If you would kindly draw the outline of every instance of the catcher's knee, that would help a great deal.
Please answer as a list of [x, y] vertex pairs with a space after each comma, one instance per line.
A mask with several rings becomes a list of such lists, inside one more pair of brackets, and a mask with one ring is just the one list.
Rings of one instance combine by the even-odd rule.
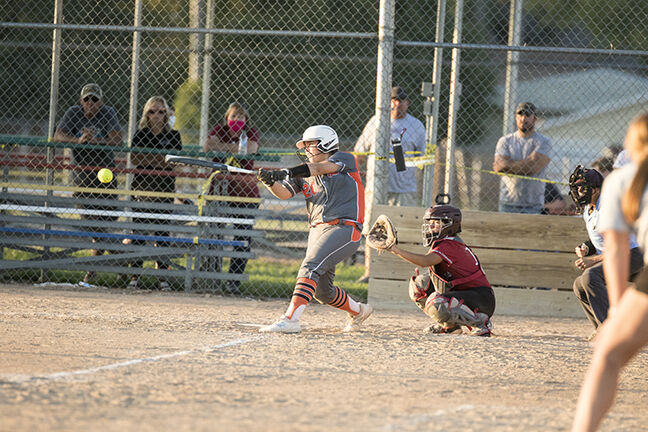
[[426, 298], [425, 303], [423, 307], [424, 312], [431, 318], [439, 322], [448, 323], [451, 316], [450, 315], [450, 299], [434, 291], [430, 296]]
[[475, 312], [461, 301], [456, 298], [444, 296], [435, 291], [427, 300], [424, 309], [425, 313], [436, 321], [450, 325], [479, 326], [484, 324], [489, 318], [487, 314]]

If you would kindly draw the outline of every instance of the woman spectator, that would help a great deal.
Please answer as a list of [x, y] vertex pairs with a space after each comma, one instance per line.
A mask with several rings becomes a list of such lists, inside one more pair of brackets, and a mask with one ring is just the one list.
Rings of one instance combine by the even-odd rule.
[[[625, 149], [629, 152], [632, 163], [610, 173], [603, 184], [598, 230], [603, 233], [605, 245], [604, 271], [607, 284], [610, 307], [607, 318], [595, 339], [595, 350], [580, 393], [572, 431], [595, 431], [614, 401], [619, 374], [622, 368], [648, 341], [648, 270], [645, 266], [647, 261], [648, 229], [648, 112], [634, 119], [630, 124], [625, 141]], [[627, 288], [629, 265], [629, 240], [631, 232], [638, 232], [637, 240], [644, 253], [644, 268], [638, 275], [632, 288]]]
[[[215, 162], [225, 163], [247, 169], [254, 169], [254, 160], [240, 156], [246, 154], [256, 154], [259, 148], [258, 142], [259, 138], [257, 130], [252, 126], [249, 114], [246, 106], [236, 102], [230, 104], [223, 118], [223, 122], [215, 125], [209, 133], [203, 146], [205, 152], [217, 152], [225, 154], [214, 158]], [[233, 174], [228, 176], [227, 194], [233, 197], [260, 198], [256, 177], [252, 175]], [[230, 258], [229, 274], [244, 274], [248, 258]], [[228, 280], [225, 288], [226, 292], [233, 294], [240, 294], [240, 280]], [[245, 241], [247, 246], [241, 246], [233, 247], [235, 251], [250, 252], [250, 237], [245, 235], [234, 236], [234, 240]], [[242, 202], [228, 202], [228, 206], [232, 208], [248, 208], [253, 209], [258, 208], [258, 203]], [[234, 224], [234, 229], [242, 231], [251, 228], [247, 225]], [[250, 218], [247, 214], [239, 217]], [[212, 185], [213, 194], [216, 185]], [[237, 214], [231, 214], [235, 218]]]
[[[132, 140], [132, 147], [171, 150], [182, 150], [182, 143], [180, 133], [169, 126], [169, 108], [165, 99], [159, 96], [153, 96], [145, 104], [139, 126]], [[154, 173], [144, 172], [134, 174], [132, 186], [134, 190], [175, 193], [175, 177], [170, 175], [173, 168], [165, 162], [165, 154], [132, 152], [131, 157], [132, 164], [139, 170], [158, 171]], [[140, 196], [135, 195], [134, 200], [141, 202], [172, 204], [174, 200], [171, 198]], [[134, 223], [143, 224], [167, 224], [167, 219], [152, 219], [134, 218]], [[159, 269], [170, 269], [170, 260], [163, 258], [158, 258], [155, 265]], [[163, 290], [170, 290], [169, 283], [163, 279], [159, 279], [159, 288]], [[138, 286], [138, 275], [133, 275], [129, 284], [132, 289]], [[169, 232], [160, 228], [153, 233], [154, 236], [169, 236]], [[166, 214], [172, 212], [169, 210], [157, 209], [148, 209], [144, 211]], [[143, 260], [131, 263], [132, 267], [142, 268]], [[142, 240], [133, 240], [132, 243], [142, 245], [146, 242]], [[155, 242], [156, 246], [163, 246], [165, 242]]]

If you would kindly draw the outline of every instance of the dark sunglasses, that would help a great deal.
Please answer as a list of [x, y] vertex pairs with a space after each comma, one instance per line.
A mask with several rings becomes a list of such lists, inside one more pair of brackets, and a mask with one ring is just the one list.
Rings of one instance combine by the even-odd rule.
[[156, 110], [158, 111], [152, 110], [150, 110], [149, 109], [148, 114], [165, 114], [166, 112], [166, 110]]
[[533, 112], [525, 111], [521, 110], [516, 113], [518, 115], [523, 115], [529, 117], [535, 114], [531, 113]]
[[83, 98], [84, 103], [85, 102], [89, 102], [87, 101], [92, 100], [92, 102], [98, 102], [100, 99], [98, 97], [94, 96], [87, 96]]

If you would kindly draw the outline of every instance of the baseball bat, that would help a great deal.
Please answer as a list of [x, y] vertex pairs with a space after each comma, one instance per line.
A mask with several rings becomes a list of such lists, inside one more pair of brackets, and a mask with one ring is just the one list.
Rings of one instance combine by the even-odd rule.
[[199, 159], [186, 157], [167, 154], [164, 159], [168, 163], [172, 163], [210, 168], [215, 171], [244, 174], [255, 174], [258, 172], [254, 170], [245, 169], [221, 163]]
[[402, 147], [402, 137], [406, 130], [406, 128], [404, 128], [401, 133], [399, 137], [392, 140], [393, 150], [395, 160], [395, 164], [397, 171], [405, 171], [406, 169]]

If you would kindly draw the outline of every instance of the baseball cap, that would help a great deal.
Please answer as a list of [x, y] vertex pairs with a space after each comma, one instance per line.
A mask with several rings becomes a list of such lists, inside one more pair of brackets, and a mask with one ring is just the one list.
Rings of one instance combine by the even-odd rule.
[[530, 102], [523, 102], [519, 104], [518, 105], [515, 111], [516, 114], [522, 111], [523, 112], [527, 114], [537, 115], [536, 114], [536, 108], [534, 104]]
[[391, 99], [408, 100], [409, 100], [409, 98], [407, 94], [403, 88], [399, 86], [393, 86], [391, 90]]
[[100, 99], [104, 98], [103, 97], [103, 93], [101, 89], [98, 84], [90, 83], [84, 86], [81, 91], [81, 98], [84, 98], [88, 96], [94, 96]]

